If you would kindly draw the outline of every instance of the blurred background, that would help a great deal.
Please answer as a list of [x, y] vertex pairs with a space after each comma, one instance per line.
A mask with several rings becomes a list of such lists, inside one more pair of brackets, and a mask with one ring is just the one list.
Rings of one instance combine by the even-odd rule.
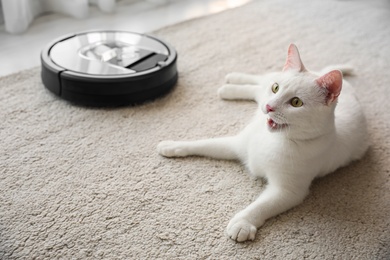
[[252, 0], [0, 0], [0, 76], [6, 75], [40, 65], [40, 53], [43, 47], [53, 40], [63, 35], [76, 32], [95, 29], [126, 30], [140, 33], [151, 32], [160, 28], [194, 18], [219, 12], [240, 6]]

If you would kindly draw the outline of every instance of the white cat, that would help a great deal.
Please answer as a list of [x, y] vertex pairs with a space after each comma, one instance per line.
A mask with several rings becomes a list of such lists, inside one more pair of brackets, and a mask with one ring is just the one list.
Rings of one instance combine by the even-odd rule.
[[[258, 177], [265, 177], [268, 181], [266, 188], [256, 200], [233, 217], [227, 227], [227, 233], [231, 239], [241, 242], [254, 239], [257, 230], [267, 219], [283, 212], [301, 203], [309, 191], [310, 185], [314, 178], [323, 176], [363, 156], [368, 146], [365, 118], [361, 107], [350, 84], [342, 79], [342, 71], [334, 70], [318, 75], [305, 69], [296, 46], [291, 44], [288, 50], [288, 56], [282, 72], [277, 72], [259, 76], [237, 73], [227, 74], [227, 83], [217, 91], [222, 99], [243, 99], [256, 100], [258, 104], [258, 111], [249, 125], [236, 136], [194, 141], [162, 141], [157, 148], [159, 153], [165, 157], [204, 156], [221, 159], [238, 159], [246, 165], [252, 175]], [[348, 68], [340, 68], [346, 73]]]

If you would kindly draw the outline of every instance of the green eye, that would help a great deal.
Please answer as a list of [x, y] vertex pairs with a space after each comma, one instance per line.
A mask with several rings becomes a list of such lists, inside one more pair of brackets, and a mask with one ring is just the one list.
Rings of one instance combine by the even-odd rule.
[[291, 101], [291, 105], [294, 107], [301, 107], [303, 104], [302, 99], [301, 101], [298, 97], [294, 97]]
[[278, 83], [274, 83], [272, 86], [272, 91], [273, 93], [277, 93], [279, 89], [279, 87]]

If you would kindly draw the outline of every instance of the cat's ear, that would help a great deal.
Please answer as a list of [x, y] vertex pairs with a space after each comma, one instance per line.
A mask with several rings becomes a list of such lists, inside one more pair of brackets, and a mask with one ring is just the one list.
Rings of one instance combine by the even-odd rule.
[[306, 71], [306, 70], [301, 60], [298, 49], [295, 44], [290, 44], [289, 48], [288, 49], [288, 53], [287, 58], [285, 64], [283, 68], [283, 71], [294, 70], [301, 72]]
[[342, 77], [343, 79], [342, 73], [338, 70], [333, 70], [324, 75], [317, 79], [316, 80], [316, 84], [317, 82], [318, 86], [325, 89], [326, 97], [326, 104], [330, 105], [329, 104], [336, 100], [340, 93], [342, 88]]

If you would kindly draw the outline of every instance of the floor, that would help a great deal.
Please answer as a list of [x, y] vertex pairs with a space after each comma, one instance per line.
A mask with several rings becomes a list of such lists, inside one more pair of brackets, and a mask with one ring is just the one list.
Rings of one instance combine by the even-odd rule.
[[223, 11], [224, 10], [237, 7], [251, 1], [252, 0], [142, 0], [123, 0], [117, 2], [117, 11], [113, 14], [104, 14], [96, 7], [90, 6], [90, 14], [88, 19], [78, 20], [64, 15], [52, 13], [41, 16], [36, 18], [25, 33], [17, 35], [13, 35], [6, 32], [3, 25], [0, 25], [0, 76], [2, 76], [40, 65], [40, 53], [42, 48], [49, 42], [65, 34], [92, 29], [109, 29], [126, 30], [143, 33], [148, 32], [173, 24], [190, 19]]

